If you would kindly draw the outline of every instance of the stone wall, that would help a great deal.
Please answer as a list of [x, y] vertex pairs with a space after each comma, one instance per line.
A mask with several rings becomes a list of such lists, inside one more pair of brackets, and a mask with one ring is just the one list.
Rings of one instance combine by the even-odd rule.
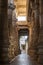
[[[16, 26], [16, 20], [17, 22], [16, 18], [15, 7], [12, 3], [12, 5], [10, 5], [10, 8], [8, 10], [8, 16], [9, 28], [9, 41], [10, 45], [9, 43], [9, 47], [8, 51], [9, 49], [9, 53], [8, 56], [9, 54], [9, 59], [10, 61], [16, 57], [14, 56], [16, 56], [21, 53], [20, 52], [18, 41], [18, 38]], [[13, 8], [12, 6], [13, 5]]]
[[29, 50], [28, 53], [29, 55], [30, 53], [31, 58], [39, 65], [43, 65], [43, 1], [41, 0], [29, 0], [29, 4], [28, 13], [28, 22], [32, 23], [31, 24], [30, 29], [30, 35], [29, 39], [30, 37], [29, 42], [29, 49], [27, 50]]
[[[0, 0], [0, 65], [8, 65], [10, 60], [8, 60], [13, 58], [21, 52], [19, 52], [19, 46], [17, 41], [17, 36], [16, 36], [17, 35], [17, 29], [15, 29], [16, 24], [14, 22], [15, 26], [12, 24], [12, 10], [10, 9], [9, 13], [8, 13], [8, 0]], [[10, 56], [9, 53], [10, 53]], [[8, 14], [10, 14], [8, 15]], [[13, 8], [12, 9], [13, 9]], [[15, 21], [14, 21], [15, 22]], [[9, 49], [10, 49], [10, 50]]]
[[29, 21], [31, 25], [30, 28], [30, 32], [29, 37], [30, 35], [29, 40], [29, 47], [28, 51], [29, 49], [28, 53], [31, 57], [33, 61], [34, 60], [36, 63], [38, 58], [38, 52], [37, 54], [38, 50], [37, 46], [38, 44], [39, 32], [40, 28], [39, 19], [39, 1], [37, 0], [30, 0], [29, 3], [28, 16], [28, 23]]
[[39, 18], [40, 24], [40, 31], [38, 43], [38, 61], [39, 65], [43, 65], [43, 1], [41, 0], [39, 0], [40, 6], [40, 20]]

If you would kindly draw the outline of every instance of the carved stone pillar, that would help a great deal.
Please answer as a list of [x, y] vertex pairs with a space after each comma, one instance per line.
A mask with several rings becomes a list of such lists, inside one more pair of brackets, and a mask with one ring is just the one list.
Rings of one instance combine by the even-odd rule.
[[38, 52], [37, 47], [38, 43], [39, 31], [39, 1], [35, 0], [34, 1], [32, 0], [30, 2], [30, 6], [31, 4], [29, 11], [31, 8], [30, 19], [30, 24], [31, 22], [30, 31], [30, 35], [29, 39], [30, 37], [29, 42], [30, 46], [29, 49], [29, 53], [32, 59], [36, 62], [37, 60], [37, 50]]
[[39, 65], [43, 65], [43, 0], [39, 0], [40, 6], [39, 10], [40, 8], [40, 20], [39, 18], [40, 24], [40, 31], [38, 44], [38, 61]]
[[7, 4], [8, 6], [7, 0], [0, 0], [0, 65], [8, 65], [9, 61], [8, 54], [8, 49], [9, 45], [8, 36], [8, 24], [7, 11]]
[[19, 47], [18, 43], [17, 34], [16, 23], [17, 19], [16, 18], [15, 8], [14, 4], [10, 2], [8, 6], [8, 17], [9, 29], [9, 43], [10, 43], [9, 47], [8, 51], [9, 49], [9, 57], [10, 61], [16, 56], [19, 54]]

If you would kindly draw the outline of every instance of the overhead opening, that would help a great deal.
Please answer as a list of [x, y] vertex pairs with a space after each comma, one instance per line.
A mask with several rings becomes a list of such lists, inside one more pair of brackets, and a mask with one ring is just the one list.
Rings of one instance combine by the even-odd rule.
[[19, 21], [26, 21], [26, 16], [18, 16], [17, 19]]

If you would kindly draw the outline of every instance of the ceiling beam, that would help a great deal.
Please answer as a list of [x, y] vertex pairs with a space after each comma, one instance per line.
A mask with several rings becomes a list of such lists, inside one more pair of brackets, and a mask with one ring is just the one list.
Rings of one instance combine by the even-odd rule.
[[21, 8], [19, 7], [24, 8], [27, 6], [25, 5], [18, 5], [17, 8]]

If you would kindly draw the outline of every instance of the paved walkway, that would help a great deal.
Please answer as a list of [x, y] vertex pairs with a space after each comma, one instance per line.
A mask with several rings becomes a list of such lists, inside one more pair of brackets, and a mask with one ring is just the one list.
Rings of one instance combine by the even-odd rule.
[[31, 61], [30, 57], [26, 54], [20, 54], [22, 55], [18, 55], [10, 64], [11, 65], [35, 65], [37, 64], [33, 64], [35, 63]]

